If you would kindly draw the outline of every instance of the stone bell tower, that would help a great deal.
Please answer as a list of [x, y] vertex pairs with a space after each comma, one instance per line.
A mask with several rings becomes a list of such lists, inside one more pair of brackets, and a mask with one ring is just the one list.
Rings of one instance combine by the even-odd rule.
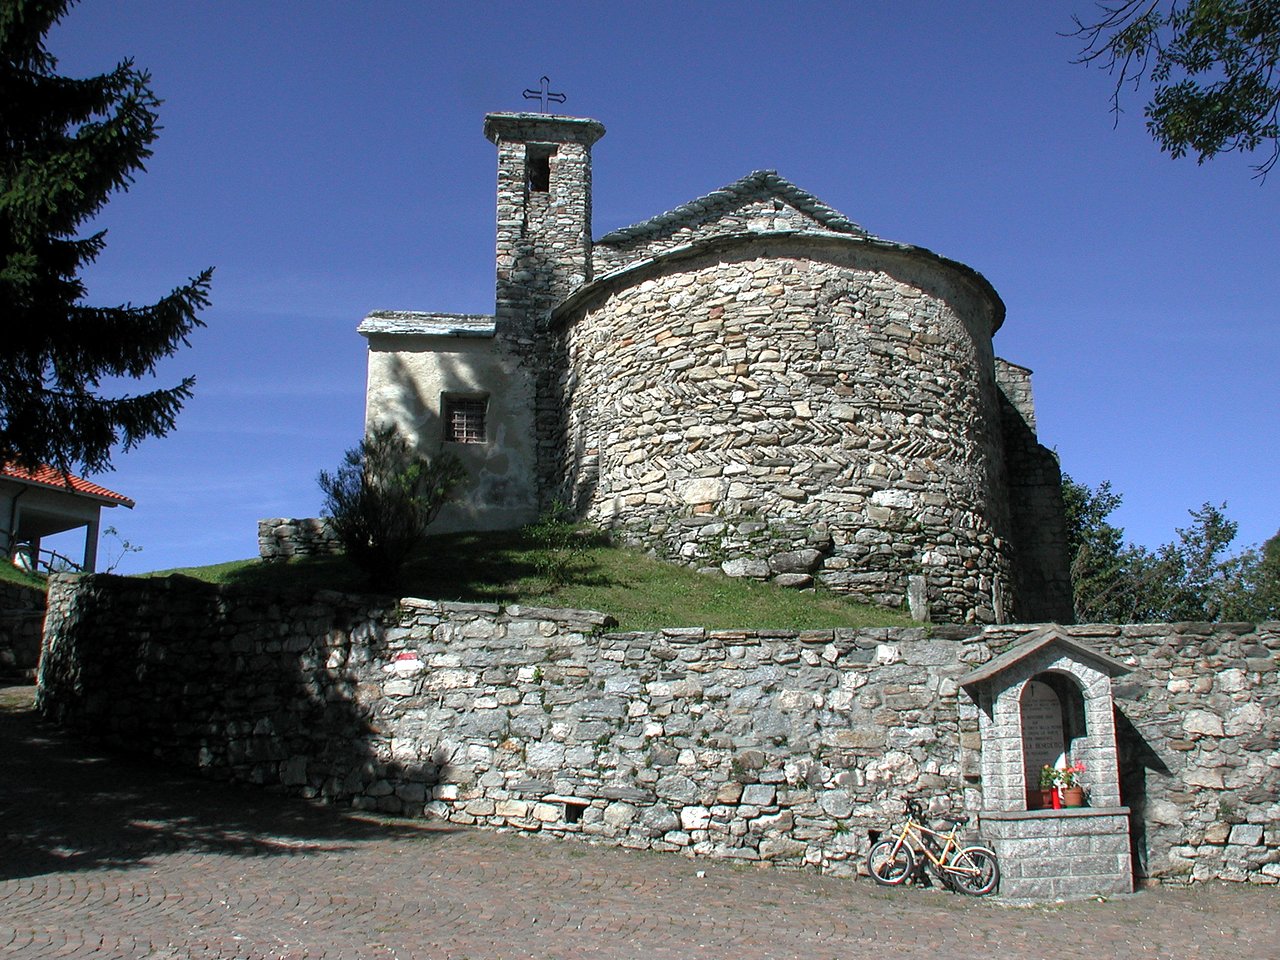
[[485, 117], [484, 134], [498, 149], [495, 324], [497, 336], [516, 346], [532, 347], [551, 308], [591, 279], [591, 146], [606, 133], [602, 124], [590, 119], [527, 113], [492, 113]]

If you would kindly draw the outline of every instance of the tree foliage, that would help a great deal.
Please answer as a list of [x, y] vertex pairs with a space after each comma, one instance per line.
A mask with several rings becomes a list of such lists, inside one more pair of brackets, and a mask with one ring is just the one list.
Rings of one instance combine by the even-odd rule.
[[371, 431], [358, 446], [347, 451], [336, 473], [321, 471], [318, 481], [324, 495], [323, 513], [352, 561], [369, 576], [371, 587], [394, 590], [403, 564], [422, 543], [428, 527], [452, 496], [465, 475], [458, 458], [443, 453], [432, 460], [418, 453], [393, 426]]
[[1097, 19], [1086, 23], [1077, 18], [1074, 36], [1085, 42], [1076, 62], [1096, 63], [1117, 77], [1111, 103], [1117, 115], [1124, 88], [1139, 89], [1145, 80], [1152, 85], [1152, 95], [1144, 109], [1148, 129], [1161, 150], [1177, 158], [1192, 152], [1200, 163], [1224, 151], [1250, 153], [1261, 147], [1270, 151], [1266, 159], [1254, 167], [1263, 178], [1280, 158], [1280, 72], [1280, 0], [1112, 0], [1098, 3]]
[[1124, 542], [1124, 530], [1110, 523], [1109, 517], [1123, 500], [1106, 481], [1094, 489], [1063, 475], [1076, 620], [1085, 622], [1260, 621], [1280, 618], [1280, 532], [1262, 547], [1231, 553], [1239, 525], [1226, 516], [1226, 505], [1205, 504], [1189, 513], [1193, 523], [1176, 531], [1176, 539], [1154, 551]]
[[108, 468], [114, 444], [130, 449], [146, 437], [163, 435], [173, 428], [182, 403], [191, 396], [193, 377], [171, 388], [120, 396], [104, 393], [101, 381], [113, 377], [138, 379], [150, 375], [159, 360], [174, 353], [200, 321], [196, 313], [208, 304], [209, 269], [150, 306], [95, 307], [84, 304], [85, 286], [77, 274], [105, 248], [105, 230], [79, 236], [80, 229], [100, 211], [114, 192], [126, 190], [148, 157], [157, 134], [157, 100], [149, 88], [150, 76], [125, 59], [111, 73], [80, 80], [56, 75], [56, 59], [45, 50], [44, 37], [71, 5], [70, 0], [0, 0], [0, 317], [5, 318], [0, 375], [0, 458], [32, 466], [45, 462], [67, 469], [77, 464], [90, 472]]
[[1095, 491], [1063, 474], [1063, 496], [1066, 513], [1068, 537], [1068, 555], [1072, 560], [1071, 573], [1078, 619], [1083, 608], [1091, 611], [1112, 608], [1121, 600], [1113, 595], [1120, 582], [1119, 574], [1123, 564], [1123, 530], [1110, 524], [1107, 518], [1122, 502], [1121, 496], [1113, 492], [1109, 481], [1104, 481]]

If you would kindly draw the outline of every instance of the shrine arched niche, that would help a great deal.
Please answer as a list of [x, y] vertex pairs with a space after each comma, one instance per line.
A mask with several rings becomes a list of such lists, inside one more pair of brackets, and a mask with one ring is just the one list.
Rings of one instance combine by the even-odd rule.
[[1079, 680], [1070, 672], [1051, 670], [1035, 674], [1023, 686], [1019, 699], [1019, 713], [1025, 790], [1029, 800], [1040, 788], [1040, 773], [1044, 766], [1062, 768], [1086, 741], [1088, 734], [1084, 694]]

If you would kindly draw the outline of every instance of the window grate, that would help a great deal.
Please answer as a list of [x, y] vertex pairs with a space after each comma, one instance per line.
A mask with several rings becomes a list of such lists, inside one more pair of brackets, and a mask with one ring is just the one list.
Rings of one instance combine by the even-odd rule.
[[463, 443], [484, 443], [486, 439], [486, 415], [487, 401], [483, 399], [464, 399], [450, 398], [445, 401], [446, 440], [450, 442]]

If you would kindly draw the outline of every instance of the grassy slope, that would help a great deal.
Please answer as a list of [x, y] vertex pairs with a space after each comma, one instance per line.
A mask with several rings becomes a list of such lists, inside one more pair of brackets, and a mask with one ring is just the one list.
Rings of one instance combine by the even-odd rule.
[[[572, 566], [565, 585], [553, 591], [539, 571], [540, 550], [536, 544], [516, 533], [437, 535], [402, 574], [400, 595], [446, 600], [482, 601], [594, 609], [614, 615], [623, 630], [655, 629], [661, 627], [701, 626], [713, 629], [794, 629], [910, 625], [906, 614], [850, 602], [829, 593], [785, 590], [767, 584], [699, 574], [687, 568], [660, 562], [635, 551], [605, 546], [587, 546]], [[173, 571], [212, 582], [238, 584], [259, 589], [321, 588], [365, 592], [371, 588], [363, 576], [342, 558], [315, 558], [272, 564], [251, 560]]]
[[0, 581], [33, 587], [43, 590], [45, 586], [45, 578], [27, 572], [9, 563], [0, 562]]

